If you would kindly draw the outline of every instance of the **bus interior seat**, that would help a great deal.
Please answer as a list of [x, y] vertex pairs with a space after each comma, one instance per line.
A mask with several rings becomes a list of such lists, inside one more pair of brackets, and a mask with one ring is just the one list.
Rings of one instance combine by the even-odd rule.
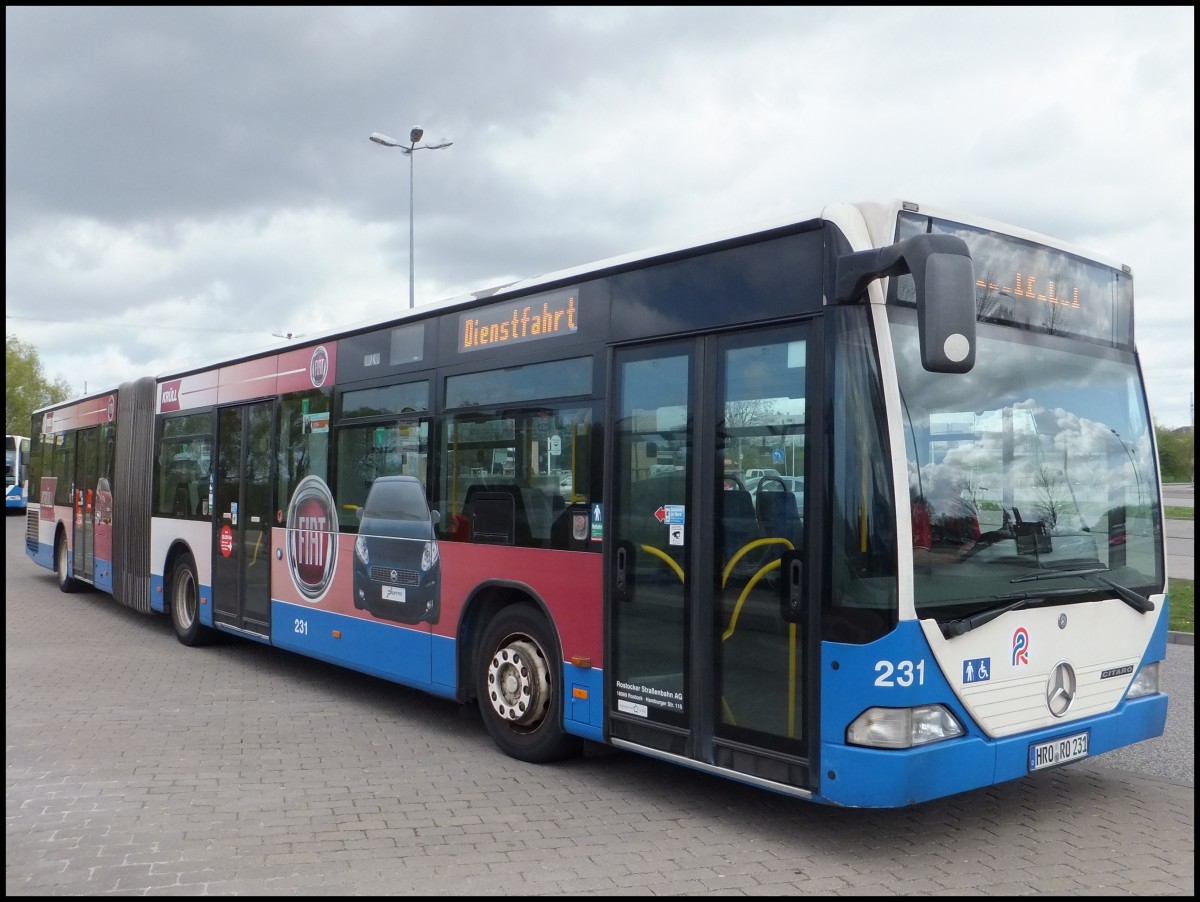
[[551, 525], [550, 536], [550, 547], [557, 549], [566, 549], [570, 547], [572, 531], [571, 525], [572, 511], [564, 507], [556, 509], [556, 515]]
[[471, 541], [484, 544], [520, 545], [529, 546], [531, 538], [521, 490], [515, 485], [495, 485], [473, 484], [468, 488], [464, 503], [464, 511], [469, 520], [471, 528]]
[[[760, 491], [756, 500], [758, 519], [762, 526], [766, 537], [783, 538], [788, 540], [794, 549], [799, 549], [802, 537], [802, 522], [796, 497], [791, 491]], [[776, 555], [784, 550], [779, 548]]]
[[192, 509], [192, 505], [190, 499], [190, 489], [187, 483], [181, 482], [176, 485], [172, 511], [172, 515], [176, 517], [188, 517]]
[[[721, 515], [718, 520], [718, 546], [721, 556], [722, 567], [743, 547], [750, 542], [763, 536], [755, 510], [754, 503], [748, 491], [743, 489], [730, 489], [721, 492]], [[739, 571], [749, 563], [743, 557]]]
[[551, 500], [544, 491], [536, 487], [521, 486], [518, 490], [523, 502], [527, 531], [529, 535], [529, 540], [518, 544], [545, 546], [548, 540], [551, 524]]

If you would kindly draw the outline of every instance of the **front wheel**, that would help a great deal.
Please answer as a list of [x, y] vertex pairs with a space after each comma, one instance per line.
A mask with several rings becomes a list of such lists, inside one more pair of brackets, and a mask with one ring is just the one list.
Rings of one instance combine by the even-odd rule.
[[65, 593], [71, 593], [77, 591], [79, 584], [70, 574], [70, 554], [65, 535], [59, 532], [56, 540], [54, 556], [56, 576], [60, 590]]
[[178, 641], [186, 646], [193, 647], [206, 644], [212, 632], [200, 622], [199, 612], [200, 606], [200, 593], [194, 560], [191, 554], [183, 554], [176, 560], [172, 573], [170, 585], [170, 610], [172, 622]]
[[555, 654], [550, 632], [542, 616], [528, 605], [514, 605], [501, 610], [487, 626], [482, 638], [476, 669], [479, 707], [486, 727], [499, 748], [510, 757], [532, 763], [555, 761], [580, 754], [583, 740], [563, 732], [563, 715], [562, 664]]

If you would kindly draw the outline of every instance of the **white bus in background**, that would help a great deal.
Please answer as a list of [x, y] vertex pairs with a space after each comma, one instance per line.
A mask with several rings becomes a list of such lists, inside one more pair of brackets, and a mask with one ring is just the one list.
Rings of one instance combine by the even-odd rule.
[[28, 501], [28, 468], [30, 441], [29, 437], [16, 435], [6, 435], [6, 510], [25, 511]]

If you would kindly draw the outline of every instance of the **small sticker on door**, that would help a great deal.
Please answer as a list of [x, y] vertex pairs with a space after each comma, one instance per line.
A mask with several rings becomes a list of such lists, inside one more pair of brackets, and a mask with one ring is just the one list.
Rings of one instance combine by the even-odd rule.
[[685, 505], [665, 504], [654, 510], [654, 516], [659, 522], [671, 525], [682, 525], [686, 520], [686, 509]]

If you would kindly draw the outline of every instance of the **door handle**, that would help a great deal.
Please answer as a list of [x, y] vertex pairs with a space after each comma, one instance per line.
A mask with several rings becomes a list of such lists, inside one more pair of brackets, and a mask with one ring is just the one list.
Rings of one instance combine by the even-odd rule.
[[618, 543], [614, 557], [614, 578], [613, 585], [615, 599], [622, 601], [631, 601], [634, 593], [634, 550], [631, 543], [626, 541]]
[[782, 555], [781, 566], [783, 577], [781, 584], [781, 615], [786, 622], [801, 624], [804, 610], [803, 573], [803, 564], [799, 552], [787, 551]]

